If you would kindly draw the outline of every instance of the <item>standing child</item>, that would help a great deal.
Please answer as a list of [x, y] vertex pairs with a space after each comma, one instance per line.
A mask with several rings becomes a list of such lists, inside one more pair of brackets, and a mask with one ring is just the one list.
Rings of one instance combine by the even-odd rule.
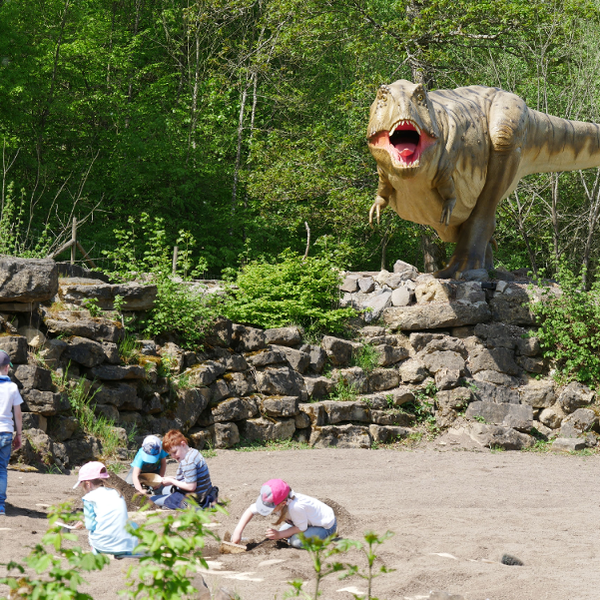
[[144, 438], [142, 446], [136, 454], [131, 464], [131, 468], [126, 477], [126, 483], [133, 485], [138, 492], [145, 493], [142, 486], [143, 474], [148, 473], [157, 474], [161, 477], [165, 476], [166, 468], [166, 458], [170, 455], [163, 450], [161, 441], [156, 435], [149, 435]]
[[315, 537], [324, 539], [334, 534], [337, 528], [336, 518], [333, 509], [319, 500], [306, 495], [294, 492], [286, 482], [280, 479], [271, 479], [262, 486], [258, 499], [243, 514], [236, 527], [231, 538], [232, 543], [240, 543], [244, 529], [255, 514], [267, 516], [273, 513], [279, 515], [279, 519], [275, 525], [283, 524], [278, 530], [271, 527], [266, 530], [266, 537], [272, 540], [285, 539], [291, 546], [302, 549], [303, 545], [297, 534], [302, 533], [306, 538]]
[[[21, 403], [23, 402], [17, 386], [8, 376], [9, 369], [12, 365], [8, 354], [4, 350], [0, 350], [0, 517], [5, 515], [5, 508], [7, 484], [7, 469], [11, 454], [11, 447], [16, 451], [21, 447], [22, 421]], [[13, 440], [13, 433], [16, 426], [16, 434]]]
[[[101, 462], [94, 461], [84, 464], [79, 471], [78, 481], [75, 485], [74, 490], [82, 483], [85, 494], [82, 499], [84, 508], [85, 527], [89, 532], [89, 542], [94, 554], [102, 553], [120, 556], [131, 555], [138, 542], [137, 538], [128, 533], [125, 528], [128, 521], [126, 504], [124, 499], [116, 490], [104, 487], [104, 480], [110, 478], [106, 468]], [[80, 521], [75, 524], [76, 529], [82, 529], [84, 524]]]
[[152, 496], [151, 500], [157, 505], [172, 509], [183, 508], [186, 494], [195, 494], [201, 507], [205, 508], [217, 501], [218, 489], [212, 485], [209, 470], [205, 460], [198, 450], [190, 448], [184, 435], [179, 430], [169, 430], [163, 438], [163, 447], [169, 455], [180, 463], [175, 477], [162, 477], [163, 494]]

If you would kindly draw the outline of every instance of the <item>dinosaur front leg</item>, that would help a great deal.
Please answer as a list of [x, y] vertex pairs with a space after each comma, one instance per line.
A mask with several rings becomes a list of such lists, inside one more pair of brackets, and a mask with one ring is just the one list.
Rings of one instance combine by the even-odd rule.
[[469, 218], [458, 228], [457, 243], [455, 250], [447, 266], [434, 274], [439, 278], [451, 278], [460, 279], [463, 272], [475, 269], [484, 268], [489, 270], [493, 268], [493, 256], [491, 242], [495, 227], [495, 214], [498, 203], [505, 197], [515, 178], [520, 160], [520, 150], [509, 156], [501, 154], [490, 161], [490, 172], [492, 176], [487, 181]]

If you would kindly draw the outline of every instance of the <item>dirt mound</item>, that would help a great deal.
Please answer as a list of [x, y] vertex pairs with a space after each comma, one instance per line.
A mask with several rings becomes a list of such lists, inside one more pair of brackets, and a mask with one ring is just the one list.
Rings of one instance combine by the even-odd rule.
[[343, 507], [338, 503], [328, 498], [322, 498], [321, 501], [329, 506], [333, 509], [336, 516], [337, 522], [338, 533], [344, 533], [352, 528], [355, 521], [354, 517]]
[[126, 481], [117, 475], [109, 471], [109, 477], [106, 482], [106, 486], [117, 490], [124, 497], [128, 511], [138, 511], [145, 503], [150, 503], [149, 496], [140, 495], [133, 486], [129, 485]]

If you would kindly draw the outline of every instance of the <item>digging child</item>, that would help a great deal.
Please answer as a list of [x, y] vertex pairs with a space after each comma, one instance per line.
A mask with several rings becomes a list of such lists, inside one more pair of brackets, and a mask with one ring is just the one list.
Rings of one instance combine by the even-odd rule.
[[294, 492], [286, 482], [280, 479], [270, 479], [261, 488], [259, 497], [244, 513], [240, 519], [231, 537], [231, 542], [237, 544], [241, 541], [243, 532], [246, 526], [255, 515], [267, 516], [274, 514], [280, 516], [274, 526], [281, 525], [278, 529], [268, 527], [265, 534], [268, 539], [275, 540], [284, 540], [296, 549], [304, 547], [298, 534], [302, 533], [306, 538], [315, 537], [324, 539], [336, 533], [337, 526], [336, 517], [332, 508], [320, 501], [312, 497]]

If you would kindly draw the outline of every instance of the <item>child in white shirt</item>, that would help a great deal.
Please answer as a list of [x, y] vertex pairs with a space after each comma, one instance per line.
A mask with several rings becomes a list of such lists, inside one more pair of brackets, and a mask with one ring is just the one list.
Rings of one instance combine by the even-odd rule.
[[269, 539], [275, 540], [282, 539], [287, 541], [292, 547], [303, 548], [302, 543], [297, 534], [302, 533], [306, 538], [315, 537], [324, 539], [334, 534], [337, 528], [336, 518], [333, 509], [319, 500], [306, 495], [294, 492], [285, 481], [278, 479], [271, 479], [262, 486], [258, 500], [246, 510], [240, 519], [231, 537], [232, 543], [240, 543], [244, 529], [255, 514], [267, 516], [272, 513], [279, 514], [280, 518], [277, 524], [284, 522], [278, 530], [272, 527], [267, 528], [265, 536]]

